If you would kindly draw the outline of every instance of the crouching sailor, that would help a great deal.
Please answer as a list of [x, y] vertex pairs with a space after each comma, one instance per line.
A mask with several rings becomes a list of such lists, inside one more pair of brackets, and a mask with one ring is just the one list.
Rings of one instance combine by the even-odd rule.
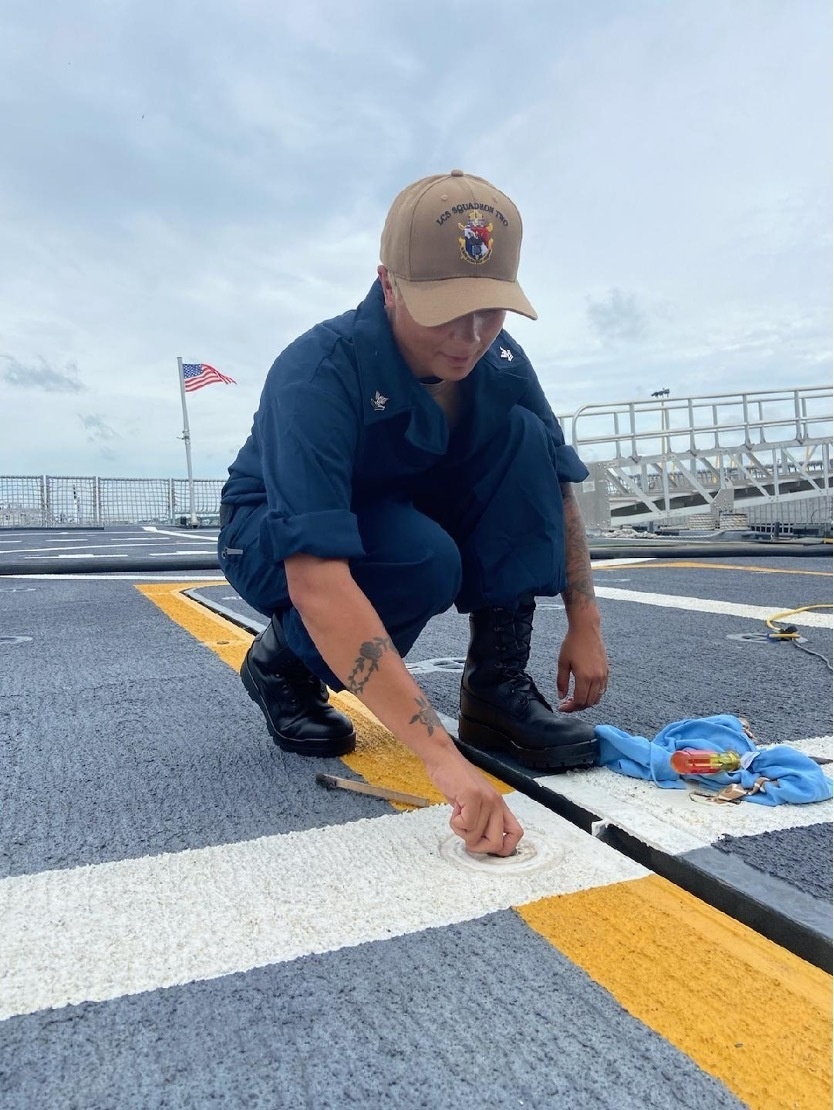
[[[232, 464], [222, 495], [219, 548], [222, 570], [243, 599], [270, 619], [244, 659], [240, 677], [263, 713], [271, 736], [286, 751], [317, 756], [344, 755], [356, 745], [351, 721], [329, 704], [327, 688], [352, 691], [424, 763], [429, 777], [453, 806], [452, 825], [471, 851], [511, 854], [523, 831], [499, 793], [460, 752], [402, 660], [430, 619], [453, 605], [470, 617], [470, 639], [461, 688], [459, 738], [473, 748], [506, 752], [530, 767], [550, 769], [590, 766], [598, 753], [593, 728], [573, 714], [599, 702], [609, 675], [582, 520], [571, 487], [589, 473], [565, 439], [526, 355], [503, 327], [507, 311], [537, 318], [517, 279], [523, 225], [514, 203], [488, 181], [455, 171], [419, 180], [396, 196], [383, 229], [377, 279], [358, 308], [311, 328], [278, 356], [267, 377], [250, 436]], [[563, 595], [569, 625], [557, 662], [558, 710], [555, 714], [526, 671], [536, 595]]]

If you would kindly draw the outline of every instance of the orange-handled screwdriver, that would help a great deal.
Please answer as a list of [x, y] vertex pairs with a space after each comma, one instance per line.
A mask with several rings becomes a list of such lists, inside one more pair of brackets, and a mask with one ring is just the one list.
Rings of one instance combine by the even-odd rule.
[[671, 767], [680, 774], [711, 774], [737, 771], [741, 766], [741, 758], [739, 754], [733, 751], [723, 752], [715, 752], [710, 750], [682, 749], [673, 753], [670, 759]]

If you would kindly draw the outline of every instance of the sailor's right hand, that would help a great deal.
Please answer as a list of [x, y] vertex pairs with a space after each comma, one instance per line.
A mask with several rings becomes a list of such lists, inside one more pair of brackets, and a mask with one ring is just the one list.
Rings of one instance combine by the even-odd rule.
[[469, 852], [488, 853], [503, 856], [511, 856], [523, 835], [523, 829], [501, 796], [488, 780], [457, 751], [453, 751], [434, 763], [426, 765], [427, 773], [434, 784], [444, 795], [452, 806], [451, 829], [462, 838]]

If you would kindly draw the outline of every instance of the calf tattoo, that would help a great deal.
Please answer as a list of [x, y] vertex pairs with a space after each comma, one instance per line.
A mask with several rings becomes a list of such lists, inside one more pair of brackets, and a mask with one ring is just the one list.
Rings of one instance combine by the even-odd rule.
[[441, 723], [438, 715], [425, 697], [422, 696], [415, 699], [420, 710], [412, 717], [409, 723], [412, 724], [420, 722], [426, 726], [429, 735], [433, 734], [435, 728], [442, 728]]
[[396, 651], [392, 642], [389, 637], [376, 637], [372, 640], [364, 642], [360, 645], [358, 657], [355, 662], [353, 669], [346, 682], [346, 689], [355, 695], [361, 694], [373, 673], [379, 669], [379, 660], [386, 651]]

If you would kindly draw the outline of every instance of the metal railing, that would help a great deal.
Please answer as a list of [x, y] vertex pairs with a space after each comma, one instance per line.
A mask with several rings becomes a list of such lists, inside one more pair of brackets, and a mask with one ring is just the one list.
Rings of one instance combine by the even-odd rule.
[[[48, 476], [0, 476], [0, 527], [100, 527], [106, 524], [135, 523], [176, 523], [189, 514], [189, 482], [185, 479], [149, 479]], [[216, 521], [223, 479], [199, 479], [194, 481], [195, 513], [200, 522]]]
[[[812, 498], [816, 520], [831, 520], [832, 458], [832, 388], [827, 386], [587, 405], [560, 420], [567, 438], [590, 467], [592, 477], [578, 489], [588, 525], [605, 528], [612, 519], [620, 523], [665, 522], [669, 516], [770, 507], [773, 520], [786, 519], [785, 502]], [[94, 527], [124, 523], [191, 523], [188, 480], [39, 476], [0, 476], [0, 527]], [[198, 523], [216, 523], [223, 479], [199, 479], [194, 482], [195, 516]]]
[[665, 518], [671, 513], [700, 513], [718, 506], [725, 511], [744, 502], [757, 504], [830, 495], [832, 484], [832, 388], [828, 386], [587, 405], [562, 421], [571, 443], [593, 470], [596, 482], [605, 481], [611, 514], [634, 523]]

